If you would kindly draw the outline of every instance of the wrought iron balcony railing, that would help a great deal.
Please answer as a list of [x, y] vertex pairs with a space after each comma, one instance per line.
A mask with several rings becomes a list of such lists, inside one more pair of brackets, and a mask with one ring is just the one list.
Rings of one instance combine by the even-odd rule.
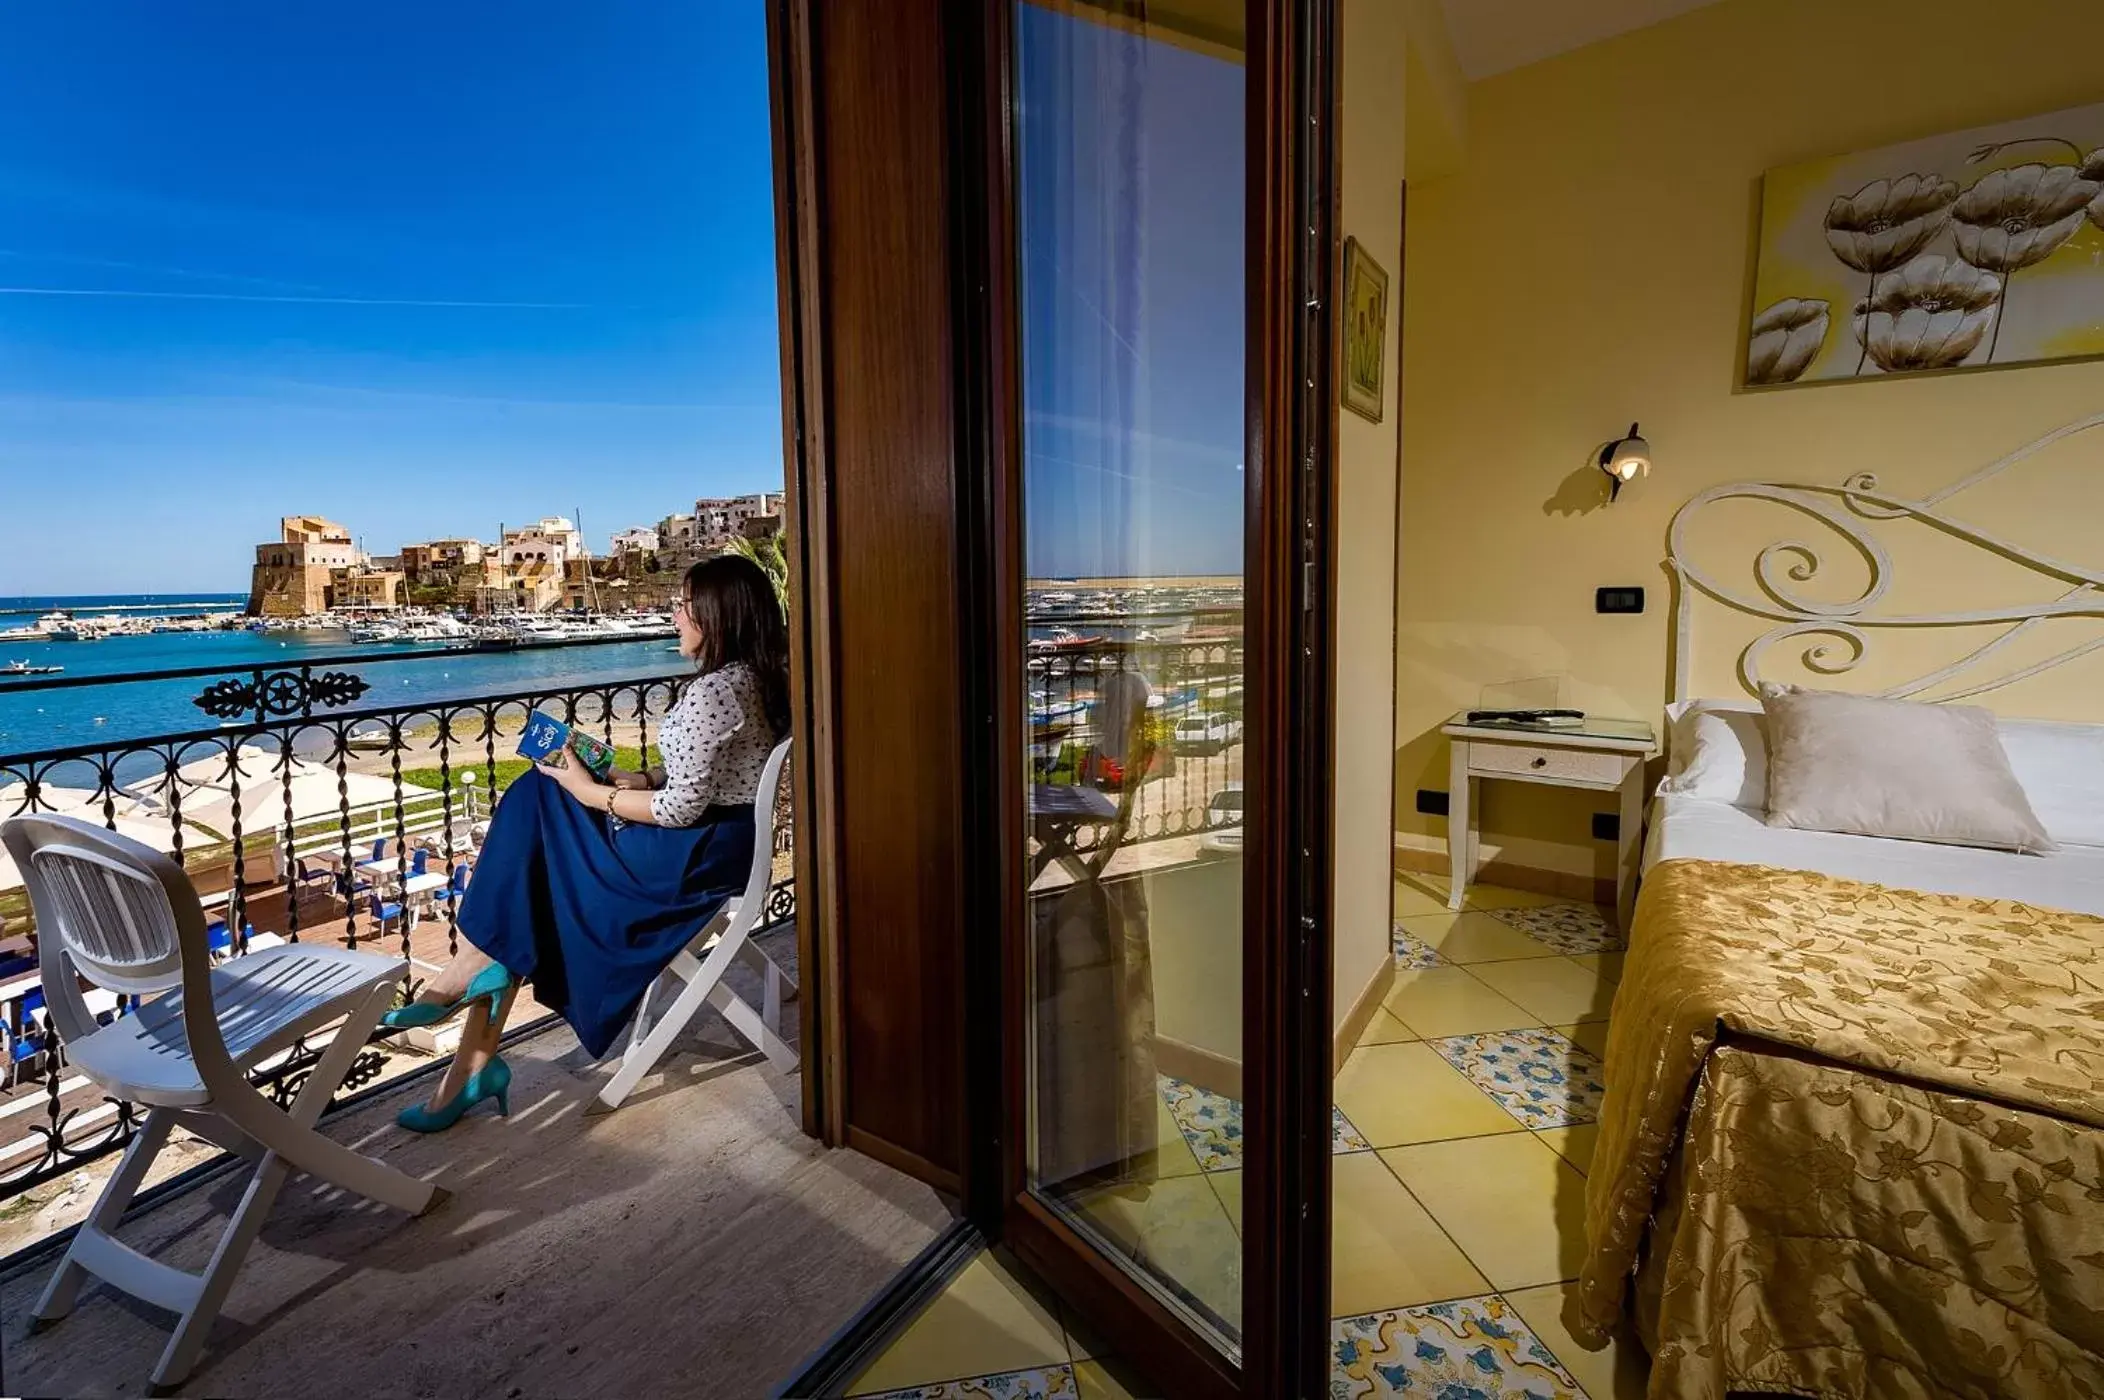
[[[65, 812], [148, 841], [182, 863], [214, 920], [215, 955], [238, 958], [258, 944], [325, 939], [353, 947], [396, 947], [412, 965], [412, 984], [458, 949], [457, 898], [471, 880], [482, 824], [502, 787], [525, 768], [512, 739], [531, 709], [543, 708], [633, 754], [648, 754], [654, 732], [690, 673], [680, 664], [588, 682], [396, 705], [360, 706], [374, 687], [370, 672], [396, 662], [461, 656], [453, 651], [404, 650], [317, 658], [301, 664], [258, 669], [190, 668], [113, 678], [62, 678], [0, 683], [0, 700], [34, 690], [71, 705], [84, 688], [204, 682], [192, 703], [217, 726], [98, 744], [0, 755], [0, 820], [31, 812]], [[63, 1046], [42, 1012], [33, 915], [18, 873], [0, 865], [0, 1202], [125, 1146], [137, 1121], [130, 1105], [109, 1099], [68, 1069]], [[324, 1045], [301, 1045], [258, 1070], [255, 1080], [281, 1102], [290, 1102]], [[790, 821], [779, 821], [767, 927], [794, 918]], [[345, 1087], [351, 1090], [412, 1069], [383, 1034], [362, 1054]], [[127, 1010], [112, 999], [105, 1016]]]
[[[532, 708], [543, 708], [640, 755], [689, 674], [681, 664], [591, 681], [389, 705], [361, 705], [375, 690], [374, 670], [396, 663], [462, 655], [452, 650], [407, 649], [320, 657], [284, 667], [189, 668], [116, 678], [0, 679], [0, 700], [36, 690], [71, 704], [83, 688], [200, 682], [193, 704], [218, 725], [96, 744], [0, 755], [0, 820], [26, 812], [64, 811], [148, 840], [180, 860], [215, 918], [223, 957], [278, 939], [399, 948], [417, 978], [458, 949], [457, 898], [431, 898], [471, 882], [480, 825], [507, 779], [525, 770], [511, 737]], [[1207, 839], [1240, 825], [1243, 655], [1239, 612], [1156, 617], [1064, 617], [1036, 622], [1029, 657], [1029, 766], [1038, 785], [1087, 784], [1117, 795], [1126, 817], [1115, 828], [1124, 846], [1196, 838], [1196, 847], [1156, 846], [1165, 859], [1205, 856]], [[126, 1145], [135, 1125], [133, 1111], [67, 1071], [63, 1047], [36, 1009], [35, 961], [9, 966], [5, 949], [36, 936], [20, 877], [0, 863], [0, 1203]], [[779, 820], [767, 927], [795, 917], [791, 822]], [[325, 1046], [303, 1045], [257, 1072], [258, 1085], [287, 1102]], [[384, 1032], [362, 1056], [346, 1087], [358, 1088], [410, 1070]], [[1084, 827], [1069, 838], [1078, 851], [1098, 845], [1104, 833]]]
[[1036, 624], [1027, 659], [1030, 708], [1028, 746], [1033, 783], [1090, 785], [1129, 800], [1128, 819], [1118, 826], [1083, 827], [1072, 836], [1077, 850], [1088, 850], [1114, 828], [1127, 846], [1239, 828], [1243, 817], [1241, 800], [1244, 657], [1240, 612], [1073, 616]]

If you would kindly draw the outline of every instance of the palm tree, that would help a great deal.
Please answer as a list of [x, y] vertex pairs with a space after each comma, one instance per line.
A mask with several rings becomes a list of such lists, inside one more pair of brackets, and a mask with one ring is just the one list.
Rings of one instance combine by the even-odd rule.
[[758, 565], [768, 577], [786, 618], [789, 611], [789, 589], [788, 568], [782, 534], [774, 533], [757, 540], [742, 536], [730, 541], [729, 552], [743, 556]]

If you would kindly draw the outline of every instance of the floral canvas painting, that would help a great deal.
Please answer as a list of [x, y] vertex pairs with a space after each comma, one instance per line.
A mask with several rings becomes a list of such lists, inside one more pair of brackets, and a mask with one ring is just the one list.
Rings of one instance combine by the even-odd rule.
[[2104, 356], [2104, 104], [2097, 105], [1770, 171], [1764, 178], [1756, 282], [1744, 372], [1749, 387]]
[[1381, 422], [1383, 406], [1384, 354], [1388, 301], [1388, 278], [1386, 272], [1367, 254], [1357, 240], [1348, 238], [1345, 246], [1344, 349], [1343, 400], [1346, 406], [1374, 422]]

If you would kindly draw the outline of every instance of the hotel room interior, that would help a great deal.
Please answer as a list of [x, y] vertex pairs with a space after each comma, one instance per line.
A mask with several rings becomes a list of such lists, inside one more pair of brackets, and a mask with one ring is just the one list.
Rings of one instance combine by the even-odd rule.
[[[1601, 0], [1587, 4], [1342, 0], [1338, 237], [1393, 278], [1375, 410], [1336, 409], [1334, 938], [1335, 1104], [1329, 1313], [1333, 1396], [2068, 1396], [2104, 1393], [2104, 556], [2104, 8], [2042, 0], [1984, 9], [1949, 0]], [[1159, 876], [1150, 894], [1160, 1176], [1078, 1198], [1100, 1239], [1193, 1315], [1235, 1335], [1243, 1288], [1239, 958], [1207, 930], [1223, 907]], [[846, 1390], [919, 1396], [1155, 1394], [1152, 1383], [1003, 1250], [976, 1259]], [[1468, 710], [1578, 709], [1577, 728], [1468, 728]], [[2012, 324], [1950, 290], [1984, 269]]]
[[[458, 1192], [428, 1223], [308, 1195], [249, 1236], [309, 1272], [253, 1271], [185, 1393], [327, 1357], [314, 1393], [448, 1393], [479, 1355], [512, 1394], [697, 1392], [707, 1363], [786, 1376], [774, 1393], [916, 1400], [1108, 1400], [1136, 1396], [1655, 1400], [2104, 1397], [2104, 3], [2048, 0], [769, 0], [796, 738], [793, 860], [796, 1047], [765, 1065], [722, 1026], [619, 1114], [584, 1116], [604, 1068], [521, 1039], [540, 1112], [406, 1145], [369, 1104], [319, 1123]], [[42, 1388], [135, 1394], [166, 1320], [98, 1288], [66, 1327], [32, 1324], [57, 1245], [0, 1279], [1, 1359]], [[847, 1257], [877, 1278], [927, 1246], [818, 1349]], [[736, 1093], [764, 1151], [679, 1135]], [[809, 1188], [811, 1163], [866, 1174], [912, 1211]], [[468, 1255], [515, 1271], [409, 1316]], [[217, 1210], [202, 1178], [168, 1188], [160, 1235]], [[1052, 597], [1110, 598], [1098, 636], [1077, 637]]]

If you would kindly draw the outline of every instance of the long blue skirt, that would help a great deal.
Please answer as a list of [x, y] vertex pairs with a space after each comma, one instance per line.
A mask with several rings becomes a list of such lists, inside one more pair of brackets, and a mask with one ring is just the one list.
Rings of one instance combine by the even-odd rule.
[[457, 919], [461, 934], [518, 978], [532, 984], [536, 1000], [565, 1017], [590, 1055], [604, 1057], [649, 987], [749, 878], [756, 826], [751, 805], [714, 807], [692, 828], [617, 822], [569, 797], [549, 776], [532, 770], [511, 784], [496, 808]]

